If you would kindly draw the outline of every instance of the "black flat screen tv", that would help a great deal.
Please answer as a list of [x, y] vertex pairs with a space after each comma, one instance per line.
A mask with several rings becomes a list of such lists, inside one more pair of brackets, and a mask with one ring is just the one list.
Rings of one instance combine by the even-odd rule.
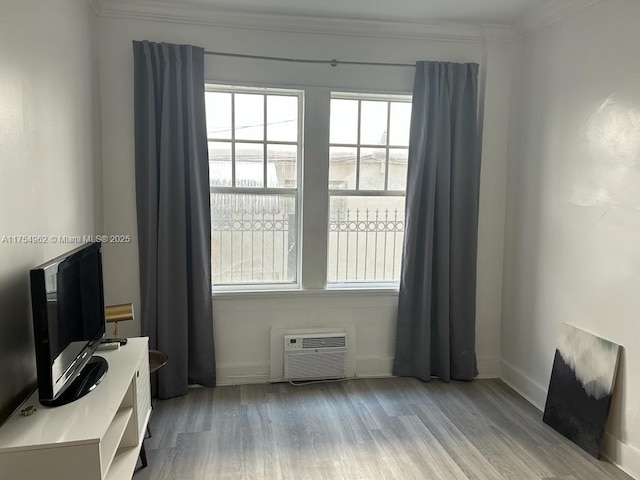
[[73, 401], [92, 391], [106, 374], [108, 364], [104, 358], [93, 355], [105, 332], [105, 323], [101, 244], [97, 242], [86, 244], [30, 270], [30, 277], [38, 389], [40, 403], [47, 406], [59, 406]]

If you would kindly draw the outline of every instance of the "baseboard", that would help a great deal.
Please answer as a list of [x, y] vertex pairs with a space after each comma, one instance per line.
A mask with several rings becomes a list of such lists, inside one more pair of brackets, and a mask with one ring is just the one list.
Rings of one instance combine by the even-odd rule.
[[500, 358], [477, 358], [477, 364], [479, 375], [475, 378], [482, 379], [499, 378], [501, 375], [501, 362]]
[[244, 365], [224, 366], [216, 366], [217, 382], [215, 383], [219, 386], [241, 385], [245, 384], [266, 383], [270, 383], [270, 376], [268, 366], [261, 364], [242, 364]]
[[[268, 365], [254, 363], [256, 364], [228, 365], [218, 365], [216, 369], [217, 373], [217, 386], [223, 386], [275, 382], [282, 381], [281, 375], [273, 379], [272, 370]], [[355, 372], [350, 371], [346, 372], [348, 377], [370, 378], [382, 378], [391, 377], [393, 358], [381, 357], [362, 357], [356, 359], [356, 365]]]
[[502, 360], [501, 365], [501, 373], [500, 378], [509, 386], [527, 400], [539, 410], [543, 412], [546, 401], [547, 389], [529, 379], [524, 373]]
[[[273, 368], [260, 364], [242, 364], [244, 365], [217, 366], [217, 385], [223, 386], [256, 383], [266, 383], [274, 381], [282, 381], [281, 374], [275, 377], [272, 372]], [[348, 372], [348, 376], [355, 376], [359, 378], [384, 378], [392, 376], [393, 357], [357, 357], [355, 363], [355, 372]], [[489, 378], [500, 378], [500, 360], [489, 358], [487, 359], [478, 359], [478, 368], [479, 372], [478, 379]]]
[[605, 458], [635, 479], [640, 479], [640, 450], [633, 447], [622, 442], [607, 432], [605, 432], [603, 444], [602, 454]]
[[355, 372], [357, 377], [365, 378], [382, 377], [388, 377], [392, 376], [393, 357], [356, 357], [356, 368]]
[[[614, 437], [610, 433], [605, 432], [602, 450], [602, 456], [635, 479], [640, 479], [640, 451], [634, 447], [624, 443]], [[546, 401], [547, 389], [529, 379], [524, 373], [502, 360], [502, 373], [500, 378], [514, 390], [528, 401], [539, 410], [543, 412]]]
[[354, 377], [354, 379], [383, 379], [396, 377], [394, 375], [390, 374], [359, 374]]

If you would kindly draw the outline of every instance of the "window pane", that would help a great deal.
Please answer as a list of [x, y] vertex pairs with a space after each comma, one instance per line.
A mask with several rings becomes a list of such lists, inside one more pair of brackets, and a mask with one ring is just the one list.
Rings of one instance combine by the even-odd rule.
[[386, 155], [386, 149], [382, 148], [361, 148], [360, 153], [360, 171], [359, 190], [383, 190], [385, 181]]
[[389, 171], [388, 190], [406, 190], [407, 167], [408, 149], [389, 149]]
[[209, 166], [210, 186], [232, 186], [232, 146], [230, 142], [209, 142], [208, 146], [209, 154]]
[[385, 145], [387, 140], [387, 102], [373, 101], [363, 101], [361, 107], [361, 123], [360, 144]]
[[331, 99], [330, 114], [330, 143], [347, 144], [357, 144], [358, 111], [358, 100]]
[[409, 145], [409, 138], [411, 114], [411, 104], [409, 103], [391, 102], [390, 121], [390, 145], [407, 146]]
[[296, 202], [293, 196], [278, 195], [211, 194], [212, 234], [212, 275], [214, 284], [232, 284], [293, 283], [297, 281], [297, 241]]
[[298, 133], [298, 97], [292, 96], [267, 95], [267, 139], [273, 141], [289, 141], [293, 142], [297, 141]]
[[205, 92], [207, 134], [208, 138], [212, 138], [231, 139], [231, 117], [231, 94], [220, 92]]
[[264, 95], [256, 94], [235, 94], [235, 135], [237, 139], [246, 140], [262, 140], [264, 137]]
[[329, 185], [329, 189], [356, 189], [356, 184], [357, 148], [345, 147], [330, 147]]
[[293, 145], [267, 145], [267, 177], [268, 181], [267, 186], [277, 188], [295, 188], [297, 184], [297, 146]]
[[235, 162], [236, 186], [241, 187], [264, 187], [264, 153], [262, 144], [235, 143]]
[[400, 277], [401, 260], [404, 231], [404, 197], [376, 197], [330, 196], [328, 266], [328, 282], [398, 282]]

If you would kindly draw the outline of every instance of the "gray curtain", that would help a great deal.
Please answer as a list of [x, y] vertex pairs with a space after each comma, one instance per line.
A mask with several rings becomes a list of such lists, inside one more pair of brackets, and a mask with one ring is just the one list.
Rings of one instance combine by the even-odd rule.
[[210, 217], [208, 155], [204, 98], [204, 50], [198, 47], [134, 41], [135, 170], [140, 272], [142, 334], [150, 337], [150, 347], [165, 352], [170, 360], [158, 373], [157, 394], [161, 399], [187, 394], [189, 384], [216, 386], [213, 328], [211, 277]]
[[417, 62], [413, 95], [408, 164], [405, 234], [398, 311], [396, 345], [393, 373], [400, 376], [414, 376], [427, 382], [434, 375], [446, 381], [453, 379], [468, 380], [477, 375], [475, 351], [475, 306], [478, 204], [480, 166], [477, 125], [477, 64], [459, 64], [440, 62]]

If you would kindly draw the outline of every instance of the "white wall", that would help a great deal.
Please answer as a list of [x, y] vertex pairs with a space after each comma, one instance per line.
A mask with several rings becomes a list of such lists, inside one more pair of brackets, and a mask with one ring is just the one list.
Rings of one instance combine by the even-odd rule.
[[[477, 326], [476, 330], [480, 373], [484, 373], [481, 368], [492, 375], [500, 371], [501, 347], [500, 325], [502, 312], [502, 280], [507, 178], [507, 149], [509, 102], [511, 88], [512, 52], [512, 42], [498, 41], [489, 43], [486, 61], [486, 84], [483, 120], [483, 138], [479, 222], [478, 227], [477, 292]], [[492, 352], [485, 357], [482, 352]]]
[[[88, 4], [75, 0], [3, 0], [0, 18], [0, 205], [0, 237], [16, 235], [40, 235], [44, 236], [93, 234], [101, 220], [95, 214], [101, 211], [101, 183], [96, 181], [99, 176], [99, 126], [94, 117], [97, 111], [98, 79], [92, 25], [95, 17]], [[45, 244], [11, 244], [0, 241], [0, 411], [28, 385], [35, 381], [35, 371], [30, 309], [28, 270], [38, 264], [76, 246], [53, 244], [53, 237]]]
[[609, 0], [524, 38], [518, 46], [511, 117], [502, 327], [503, 377], [542, 408], [544, 404], [560, 323], [566, 322], [624, 346], [605, 448], [607, 455], [640, 478], [640, 321], [640, 241], [640, 65], [638, 58], [640, 4], [624, 0]]
[[[292, 33], [203, 25], [103, 17], [100, 21], [100, 48], [104, 170], [104, 233], [131, 234], [135, 242], [125, 245], [107, 245], [106, 286], [107, 301], [113, 303], [133, 301], [139, 311], [139, 288], [134, 180], [133, 81], [132, 39], [195, 44], [208, 50], [302, 58], [330, 58], [411, 63], [423, 59], [481, 63], [484, 75], [487, 63], [493, 69], [487, 76], [486, 92], [497, 101], [485, 108], [485, 154], [482, 181], [481, 224], [491, 226], [481, 229], [479, 244], [478, 352], [480, 374], [498, 376], [500, 361], [500, 307], [505, 186], [506, 150], [499, 146], [506, 144], [506, 105], [500, 99], [508, 93], [510, 68], [503, 44], [489, 47], [480, 41], [471, 42]], [[356, 325], [358, 375], [390, 375], [395, 339], [395, 316], [397, 293], [367, 294], [314, 291], [319, 286], [311, 284], [306, 292], [217, 296], [214, 300], [218, 375], [220, 383], [262, 381], [268, 378], [270, 355], [269, 333], [271, 328], [319, 327]], [[371, 68], [347, 66], [307, 65], [206, 56], [206, 79], [213, 82], [351, 91], [411, 92], [414, 72], [411, 68]], [[139, 322], [122, 324], [124, 334], [139, 334]], [[327, 159], [319, 157], [305, 159], [307, 171], [316, 163]], [[319, 241], [316, 255], [323, 255], [326, 250]], [[314, 254], [306, 257], [310, 264], [314, 263]]]

